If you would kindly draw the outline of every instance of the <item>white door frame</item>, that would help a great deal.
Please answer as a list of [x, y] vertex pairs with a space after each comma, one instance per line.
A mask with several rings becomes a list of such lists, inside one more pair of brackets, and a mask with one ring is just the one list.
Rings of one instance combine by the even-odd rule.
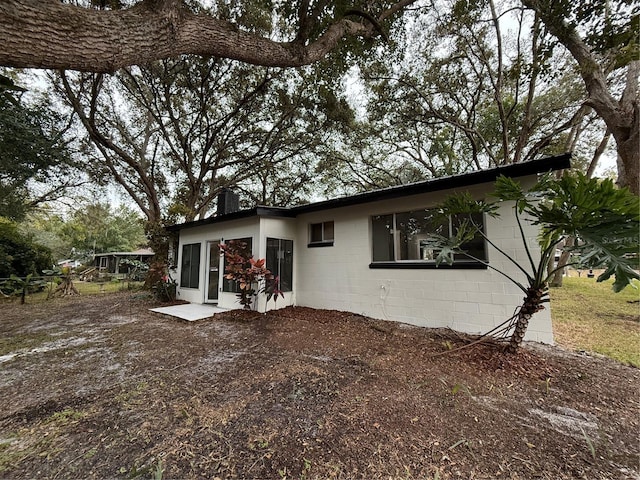
[[210, 276], [213, 271], [211, 267], [211, 246], [215, 244], [216, 245], [222, 243], [222, 239], [220, 240], [211, 240], [206, 242], [206, 260], [205, 269], [206, 269], [204, 294], [204, 303], [209, 303], [216, 304], [219, 302], [223, 278], [223, 266], [222, 255], [219, 255], [217, 269], [218, 281], [216, 299], [209, 299], [209, 290]]

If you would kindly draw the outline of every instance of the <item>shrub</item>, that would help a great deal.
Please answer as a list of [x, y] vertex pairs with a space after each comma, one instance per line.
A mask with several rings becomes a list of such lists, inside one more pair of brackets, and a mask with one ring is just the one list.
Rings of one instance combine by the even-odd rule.
[[239, 289], [238, 297], [240, 302], [244, 309], [252, 309], [258, 294], [263, 293], [267, 294], [267, 302], [273, 298], [275, 303], [279, 295], [284, 297], [283, 292], [279, 288], [279, 277], [272, 274], [272, 272], [265, 267], [266, 259], [261, 259], [255, 260], [244, 242], [231, 240], [228, 243], [219, 245], [220, 250], [224, 253], [226, 262], [225, 274], [225, 278], [236, 282]]

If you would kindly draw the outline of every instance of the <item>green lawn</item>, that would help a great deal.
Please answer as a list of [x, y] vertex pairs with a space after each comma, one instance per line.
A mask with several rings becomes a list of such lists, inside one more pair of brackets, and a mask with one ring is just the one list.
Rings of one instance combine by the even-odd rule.
[[[566, 277], [562, 288], [551, 288], [551, 306], [555, 339], [558, 344], [566, 348], [600, 353], [624, 363], [640, 367], [640, 293], [640, 289], [629, 286], [619, 293], [614, 293], [611, 287], [612, 282], [597, 283], [595, 279]], [[637, 281], [636, 286], [640, 285]]]
[[[127, 290], [138, 290], [142, 288], [143, 282], [129, 282], [124, 280], [120, 281], [98, 282], [73, 281], [73, 284], [81, 295], [96, 295], [117, 292]], [[41, 303], [47, 300], [50, 291], [55, 290], [58, 284], [50, 283], [45, 289], [39, 292], [29, 293], [26, 298], [26, 303]], [[7, 298], [4, 298], [3, 301], [14, 302], [18, 302], [20, 297], [15, 296]]]

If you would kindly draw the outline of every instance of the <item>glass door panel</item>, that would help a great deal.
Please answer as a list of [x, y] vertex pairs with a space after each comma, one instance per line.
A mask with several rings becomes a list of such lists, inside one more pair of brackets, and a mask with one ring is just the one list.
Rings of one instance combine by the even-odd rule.
[[219, 241], [214, 241], [209, 243], [209, 251], [208, 278], [207, 282], [208, 286], [207, 293], [207, 302], [217, 302], [218, 298], [220, 271], [220, 257]]

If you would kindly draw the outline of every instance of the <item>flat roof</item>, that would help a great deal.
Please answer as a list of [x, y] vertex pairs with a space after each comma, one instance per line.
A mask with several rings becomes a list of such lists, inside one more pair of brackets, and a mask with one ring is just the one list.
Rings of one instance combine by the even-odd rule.
[[124, 252], [103, 252], [95, 254], [94, 253], [94, 257], [105, 256], [136, 256], [145, 255], [150, 256], [154, 255], [153, 250], [149, 249], [137, 249], [139, 250]]
[[380, 189], [338, 198], [290, 207], [274, 207], [258, 206], [251, 209], [170, 226], [166, 229], [172, 231], [256, 216], [286, 217], [293, 218], [300, 214], [350, 206], [384, 200], [394, 199], [414, 195], [451, 189], [486, 183], [493, 182], [501, 175], [514, 178], [570, 168], [571, 152], [562, 155], [547, 157], [541, 159], [501, 166], [489, 169], [435, 178], [419, 182]]
[[167, 226], [165, 230], [172, 231], [176, 231], [187, 228], [191, 228], [200, 226], [241, 219], [253, 217], [276, 217], [295, 218], [296, 215], [292, 208], [286, 207], [277, 207], [257, 206], [252, 209], [244, 210], [213, 217], [209, 217], [204, 219]]

